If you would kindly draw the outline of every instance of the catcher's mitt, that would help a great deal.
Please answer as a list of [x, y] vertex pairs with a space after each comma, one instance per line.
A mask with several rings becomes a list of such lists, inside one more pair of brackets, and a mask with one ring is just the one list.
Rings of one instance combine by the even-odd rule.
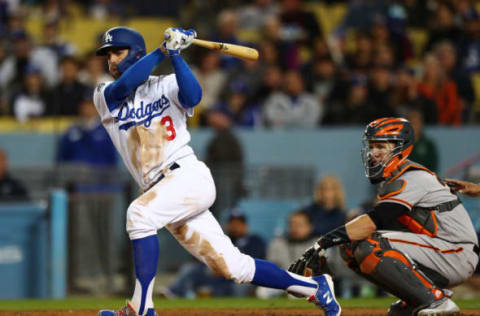
[[331, 274], [327, 264], [327, 257], [325, 256], [326, 250], [321, 248], [311, 247], [306, 250], [304, 254], [291, 265], [288, 269], [290, 272], [301, 275], [307, 276], [307, 277], [320, 275], [325, 274]]

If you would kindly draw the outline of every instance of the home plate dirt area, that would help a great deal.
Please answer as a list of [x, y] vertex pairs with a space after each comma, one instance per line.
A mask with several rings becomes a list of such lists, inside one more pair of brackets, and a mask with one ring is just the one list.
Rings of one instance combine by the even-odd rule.
[[[317, 309], [169, 309], [165, 310], [158, 310], [157, 312], [158, 316], [296, 316], [323, 315], [323, 313]], [[29, 311], [7, 312], [0, 312], [0, 316], [96, 316], [98, 311], [99, 310], [65, 310], [63, 311], [54, 310], [50, 311]], [[342, 310], [342, 315], [349, 316], [371, 316], [386, 315], [386, 309], [351, 309], [347, 308]], [[461, 312], [460, 316], [480, 315], [480, 310], [473, 310], [469, 309]]]

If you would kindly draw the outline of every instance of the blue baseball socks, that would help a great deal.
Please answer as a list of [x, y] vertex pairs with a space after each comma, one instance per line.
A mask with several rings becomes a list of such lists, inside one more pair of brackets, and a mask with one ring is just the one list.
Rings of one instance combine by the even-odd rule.
[[143, 315], [147, 313], [148, 309], [153, 309], [152, 295], [159, 255], [159, 242], [156, 234], [150, 236], [138, 239], [132, 240], [134, 265], [135, 269], [136, 281], [134, 293], [131, 302], [130, 302], [132, 306], [139, 315]]

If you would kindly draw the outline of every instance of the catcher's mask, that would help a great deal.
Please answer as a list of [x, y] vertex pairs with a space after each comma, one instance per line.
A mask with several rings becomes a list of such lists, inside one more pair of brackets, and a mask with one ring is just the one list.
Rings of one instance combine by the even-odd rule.
[[133, 29], [128, 27], [121, 26], [112, 28], [106, 31], [102, 37], [102, 42], [100, 48], [97, 48], [96, 55], [107, 55], [108, 50], [113, 48], [124, 49], [128, 48], [129, 50], [128, 54], [118, 65], [118, 70], [122, 73], [137, 61], [137, 60], [146, 55], [146, 48], [144, 39], [140, 33]]
[[409, 121], [403, 118], [397, 118], [389, 117], [378, 119], [368, 124], [364, 132], [362, 148], [362, 158], [366, 175], [372, 183], [377, 183], [382, 181], [389, 177], [406, 159], [413, 149], [414, 137], [414, 131]]

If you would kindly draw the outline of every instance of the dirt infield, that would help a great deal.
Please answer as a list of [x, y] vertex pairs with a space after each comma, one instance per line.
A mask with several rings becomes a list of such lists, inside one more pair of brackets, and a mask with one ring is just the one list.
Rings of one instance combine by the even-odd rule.
[[[157, 311], [159, 316], [296, 316], [323, 315], [323, 313], [318, 310], [312, 309], [230, 309], [232, 310], [224, 309], [171, 309], [167, 310], [161, 310]], [[98, 311], [94, 310], [72, 310], [68, 311], [45, 311], [13, 312], [0, 312], [0, 316], [96, 316]], [[347, 309], [342, 310], [342, 315], [347, 316], [373, 316], [386, 315], [386, 310], [382, 309]], [[465, 310], [459, 315], [463, 316], [480, 315], [480, 310]]]

